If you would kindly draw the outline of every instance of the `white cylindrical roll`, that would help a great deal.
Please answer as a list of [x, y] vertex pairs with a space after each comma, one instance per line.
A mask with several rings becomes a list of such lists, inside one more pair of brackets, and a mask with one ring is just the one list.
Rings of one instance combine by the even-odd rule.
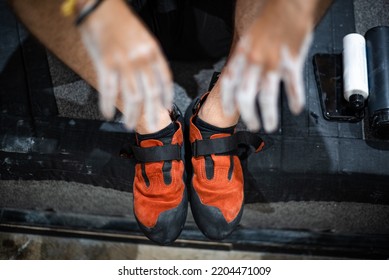
[[367, 61], [366, 56], [366, 45], [365, 38], [359, 34], [354, 33], [346, 35], [343, 39], [343, 71], [344, 93], [344, 97], [348, 102], [351, 95], [361, 95], [366, 100], [369, 94], [368, 87]]

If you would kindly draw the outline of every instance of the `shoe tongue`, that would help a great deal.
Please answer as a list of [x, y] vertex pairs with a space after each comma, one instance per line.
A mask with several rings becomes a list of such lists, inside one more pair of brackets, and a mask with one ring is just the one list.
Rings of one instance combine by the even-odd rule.
[[197, 116], [194, 120], [194, 122], [195, 126], [199, 129], [204, 140], [205, 139], [209, 139], [213, 136], [211, 135], [220, 134], [225, 134], [232, 135], [234, 132], [236, 125], [230, 127], [224, 128], [217, 127], [210, 124], [202, 120]]
[[148, 134], [137, 134], [137, 136], [138, 144], [143, 147], [161, 146], [162, 143], [162, 145], [171, 144], [172, 140], [172, 138], [177, 128], [175, 123], [171, 123], [166, 127], [161, 130], [154, 133]]

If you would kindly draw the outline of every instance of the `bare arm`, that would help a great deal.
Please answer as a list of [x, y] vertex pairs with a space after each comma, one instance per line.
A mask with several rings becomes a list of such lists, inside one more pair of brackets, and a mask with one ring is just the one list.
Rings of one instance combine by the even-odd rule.
[[[133, 130], [141, 121], [150, 127], [155, 126], [157, 122], [161, 122], [161, 111], [167, 112], [165, 107], [169, 107], [173, 97], [172, 80], [171, 74], [161, 50], [156, 40], [133, 11], [129, 8], [123, 0], [105, 0], [78, 28], [74, 24], [74, 17], [65, 17], [59, 12], [63, 0], [8, 0], [14, 11], [29, 30], [50, 50], [85, 80], [99, 91], [100, 96], [99, 101], [102, 113], [108, 118], [112, 117], [115, 105], [123, 112], [125, 125]], [[95, 0], [78, 0], [78, 9], [89, 3]], [[138, 119], [141, 115], [147, 116], [145, 121]], [[167, 114], [167, 121], [170, 121]]]

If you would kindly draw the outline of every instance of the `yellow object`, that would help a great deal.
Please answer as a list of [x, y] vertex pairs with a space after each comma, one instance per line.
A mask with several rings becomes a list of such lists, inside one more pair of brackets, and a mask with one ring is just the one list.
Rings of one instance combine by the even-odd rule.
[[67, 17], [68, 16], [74, 15], [74, 14], [76, 10], [76, 6], [77, 0], [65, 0], [61, 7], [62, 14]]

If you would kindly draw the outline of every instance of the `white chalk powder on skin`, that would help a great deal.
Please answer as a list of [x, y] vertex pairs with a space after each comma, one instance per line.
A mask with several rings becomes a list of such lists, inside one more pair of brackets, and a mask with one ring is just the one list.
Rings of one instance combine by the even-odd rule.
[[[97, 23], [88, 27], [91, 29], [80, 28], [83, 42], [91, 57], [97, 73], [99, 94], [100, 95], [99, 102], [100, 109], [104, 117], [109, 119], [112, 118], [115, 112], [115, 107], [119, 91], [121, 92], [123, 103], [123, 118], [122, 120], [128, 129], [134, 129], [142, 112], [142, 107], [146, 117], [146, 124], [151, 131], [156, 128], [160, 111], [156, 109], [164, 106], [170, 110], [174, 95], [173, 84], [169, 77], [169, 70], [158, 49], [155, 49], [154, 44], [140, 43], [134, 48], [129, 51], [123, 56], [121, 52], [115, 51], [109, 53], [104, 56], [97, 41], [100, 28], [102, 27]], [[135, 70], [133, 64], [139, 65]]]
[[258, 95], [258, 100], [263, 120], [263, 125], [265, 130], [270, 132], [276, 130], [278, 123], [278, 103], [279, 93], [280, 75], [279, 71], [271, 71], [266, 74], [262, 86], [262, 92], [264, 93]]
[[134, 129], [138, 121], [141, 111], [141, 106], [143, 99], [142, 95], [141, 95], [139, 90], [137, 89], [136, 80], [133, 75], [129, 75], [126, 79], [121, 79], [121, 85], [123, 101], [126, 106], [124, 106], [123, 121], [126, 127], [131, 130]]
[[240, 87], [237, 92], [237, 101], [240, 113], [242, 118], [245, 122], [250, 130], [259, 130], [260, 126], [259, 120], [257, 116], [256, 109], [255, 103], [258, 87], [260, 80], [261, 68], [257, 65], [250, 65], [248, 69], [243, 78], [243, 82], [242, 82]]
[[309, 50], [313, 37], [311, 31], [305, 38], [298, 54], [297, 57], [293, 57], [288, 47], [284, 45], [281, 49], [281, 75], [282, 79], [285, 83], [286, 89], [286, 93], [288, 97], [288, 104], [290, 109], [292, 113], [297, 114], [301, 112], [305, 105], [305, 100], [304, 79], [303, 75], [304, 65], [305, 59]]
[[278, 122], [278, 109], [279, 89], [280, 81], [284, 80], [286, 86], [289, 106], [293, 113], [297, 114], [301, 111], [305, 104], [305, 96], [303, 74], [304, 62], [312, 40], [312, 32], [306, 35], [297, 56], [293, 56], [290, 51], [289, 46], [285, 45], [281, 46], [280, 50], [280, 59], [278, 67], [274, 70], [265, 73], [261, 72], [261, 65], [247, 62], [247, 52], [249, 40], [245, 39], [242, 43], [239, 43], [237, 49], [239, 53], [232, 58], [222, 79], [222, 98], [223, 108], [226, 114], [230, 114], [234, 112], [236, 102], [242, 118], [250, 130], [258, 130], [260, 127], [260, 121], [256, 111], [256, 102], [258, 102], [261, 111], [262, 121], [265, 130], [269, 132], [273, 131], [277, 128]]
[[108, 119], [112, 118], [115, 112], [115, 105], [118, 94], [118, 77], [119, 79], [117, 72], [112, 70], [107, 70], [103, 67], [99, 67], [99, 69], [97, 69], [100, 95], [99, 102], [100, 109], [104, 117]]
[[131, 62], [132, 61], [136, 60], [140, 58], [145, 58], [149, 57], [152, 53], [153, 48], [152, 47], [150, 44], [141, 44], [134, 49], [133, 49], [128, 52], [128, 58]]
[[246, 55], [243, 53], [241, 53], [236, 55], [231, 61], [227, 70], [227, 74], [223, 78], [221, 82], [222, 99], [222, 103], [226, 116], [232, 116], [236, 109], [235, 102], [237, 88], [243, 75], [243, 71], [245, 70], [246, 62]]

